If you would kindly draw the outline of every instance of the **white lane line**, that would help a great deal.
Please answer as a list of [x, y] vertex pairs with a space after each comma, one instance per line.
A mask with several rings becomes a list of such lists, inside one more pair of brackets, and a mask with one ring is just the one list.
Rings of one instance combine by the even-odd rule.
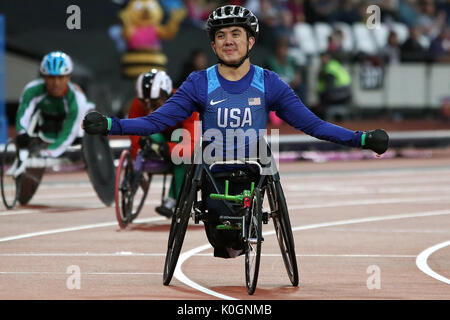
[[128, 252], [106, 253], [88, 253], [90, 252], [82, 253], [40, 253], [36, 252], [34, 253], [0, 253], [0, 257], [164, 257], [167, 255], [164, 253], [138, 253]]
[[[83, 272], [79, 274], [82, 275], [161, 275], [164, 273], [150, 272], [132, 272], [128, 273], [124, 272]], [[12, 272], [4, 271], [0, 271], [0, 274], [5, 275], [13, 274], [12, 275], [26, 274], [35, 275], [33, 274], [44, 275], [48, 274], [51, 275], [59, 274], [63, 275], [67, 275], [67, 273], [63, 272], [50, 272], [28, 271], [10, 271]]]
[[105, 205], [100, 205], [96, 204], [97, 205], [88, 205], [73, 207], [68, 207], [68, 206], [63, 208], [51, 207], [47, 207], [44, 209], [32, 209], [12, 210], [0, 213], [0, 216], [8, 216], [17, 215], [30, 214], [49, 213], [53, 214], [58, 213], [61, 209], [62, 211], [75, 210], [100, 209], [107, 208]]
[[[165, 257], [167, 253], [132, 253], [134, 252], [126, 253], [90, 253], [85, 253], [0, 253], [0, 257]], [[385, 254], [315, 254], [296, 254], [297, 257], [333, 257], [356, 258], [416, 258], [416, 255]], [[261, 257], [281, 257], [280, 253], [271, 254], [269, 253], [261, 253]], [[214, 255], [211, 253], [199, 253], [192, 256], [201, 257], [211, 257]]]
[[211, 248], [211, 244], [208, 244], [203, 246], [195, 248], [184, 253], [180, 255], [174, 272], [174, 276], [179, 280], [187, 285], [192, 288], [202, 292], [216, 297], [221, 299], [228, 300], [239, 300], [237, 299], [214, 291], [204, 287], [191, 280], [185, 276], [181, 269], [181, 265], [188, 259], [193, 255], [205, 250]]
[[[48, 235], [67, 232], [77, 231], [90, 229], [106, 227], [115, 226], [119, 223], [116, 221], [112, 222], [108, 222], [86, 225], [65, 228], [48, 230], [37, 232], [22, 234], [6, 237], [0, 238], [0, 242], [4, 242], [22, 239], [35, 237], [39, 236]], [[153, 222], [157, 221], [166, 220], [166, 217], [153, 217], [155, 218], [139, 219], [135, 220], [136, 223], [149, 222]]]
[[319, 178], [327, 180], [334, 178], [341, 178], [348, 179], [349, 176], [370, 176], [391, 178], [395, 176], [402, 177], [410, 175], [416, 176], [419, 174], [433, 175], [434, 174], [445, 174], [450, 172], [449, 166], [442, 166], [440, 167], [425, 167], [408, 168], [372, 169], [350, 170], [331, 170], [323, 169], [319, 171], [291, 172], [283, 172], [283, 176], [281, 181], [303, 178], [310, 178], [314, 179]]
[[308, 184], [303, 186], [293, 186], [288, 188], [286, 192], [292, 193], [300, 191], [302, 192], [323, 192], [343, 194], [403, 194], [418, 193], [418, 194], [431, 193], [432, 194], [438, 192], [442, 194], [450, 190], [450, 186], [448, 185], [428, 186], [420, 185], [420, 187], [411, 187], [407, 186], [399, 187], [392, 187], [388, 185], [376, 187], [353, 186], [329, 185], [325, 186], [321, 185], [314, 186]]
[[[327, 227], [332, 226], [352, 224], [376, 222], [389, 220], [402, 219], [421, 217], [425, 217], [450, 214], [450, 210], [439, 210], [437, 211], [432, 211], [413, 213], [376, 217], [370, 217], [357, 219], [353, 219], [330, 222], [321, 223], [302, 226], [298, 226], [291, 229], [293, 232]], [[226, 296], [220, 293], [211, 290], [199, 285], [187, 277], [181, 270], [182, 264], [193, 255], [212, 247], [208, 244], [191, 250], [181, 254], [175, 270], [174, 276], [183, 283], [193, 288], [210, 295], [227, 300], [237, 300], [237, 298]], [[274, 230], [262, 233], [266, 236], [275, 234]], [[288, 208], [292, 210], [292, 207]]]
[[[67, 206], [62, 209], [55, 206], [61, 203], [57, 202], [47, 201], [45, 209], [25, 209], [11, 210], [4, 212], [0, 212], [0, 216], [9, 216], [31, 214], [45, 214], [49, 213], [53, 214], [58, 213], [59, 210], [65, 211], [70, 210], [79, 210], [98, 209], [102, 209], [109, 208], [104, 205], [96, 201], [96, 203], [91, 205], [75, 206], [73, 207]], [[146, 200], [144, 205], [158, 205], [162, 202], [159, 200]], [[40, 197], [36, 197], [31, 205], [40, 203], [38, 202], [45, 199]], [[66, 200], [65, 204], [67, 205], [70, 199]], [[47, 200], [52, 200], [55, 198], [48, 198]], [[79, 204], [79, 200], [76, 200], [77, 204]], [[55, 207], [52, 207], [53, 204]]]
[[430, 268], [427, 262], [428, 259], [431, 254], [447, 246], [450, 246], [450, 241], [446, 241], [435, 245], [426, 249], [419, 254], [416, 259], [416, 264], [419, 269], [426, 274], [434, 278], [447, 284], [450, 284], [450, 279], [447, 278], [437, 273]]
[[[435, 177], [427, 175], [423, 177], [419, 177], [415, 176], [410, 178], [395, 179], [391, 179], [391, 177], [384, 179], [367, 180], [361, 181], [360, 179], [356, 180], [341, 179], [337, 180], [328, 181], [326, 185], [341, 185], [345, 187], [360, 186], [366, 187], [371, 186], [377, 186], [381, 184], [390, 186], [395, 185], [435, 185], [437, 184], [448, 185], [449, 182], [448, 177], [440, 175]], [[318, 183], [314, 176], [310, 181], [303, 181], [305, 187], [323, 187], [323, 184]], [[297, 190], [303, 187], [300, 185], [287, 184], [286, 187], [287, 190]], [[299, 179], [300, 177], [296, 178]]]
[[293, 205], [289, 206], [289, 210], [302, 209], [306, 209], [323, 208], [341, 206], [347, 206], [370, 205], [402, 203], [417, 203], [429, 201], [437, 201], [448, 200], [448, 196], [444, 197], [417, 197], [413, 198], [409, 197], [405, 198], [376, 199], [356, 200], [351, 200], [339, 201], [323, 203], [317, 203], [297, 205]]

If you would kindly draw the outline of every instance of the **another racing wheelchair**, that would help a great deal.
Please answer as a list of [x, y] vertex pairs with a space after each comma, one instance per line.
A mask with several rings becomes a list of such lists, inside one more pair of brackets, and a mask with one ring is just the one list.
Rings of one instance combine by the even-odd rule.
[[170, 171], [171, 165], [169, 160], [156, 154], [150, 150], [140, 149], [134, 162], [130, 150], [127, 149], [122, 151], [116, 173], [115, 188], [115, 200], [116, 218], [121, 229], [126, 228], [129, 223], [136, 219], [144, 205], [152, 179], [155, 174], [163, 174], [163, 188], [161, 198], [162, 201], [165, 195], [166, 177]]
[[[207, 196], [218, 201], [223, 201], [229, 212], [223, 212], [218, 218], [216, 228], [222, 230], [238, 230], [245, 254], [245, 269], [247, 293], [254, 294], [257, 284], [263, 239], [262, 226], [272, 219], [284, 263], [289, 279], [293, 286], [297, 286], [299, 282], [298, 270], [293, 236], [287, 207], [278, 172], [269, 147], [264, 139], [263, 145], [267, 146], [268, 156], [262, 162], [260, 157], [253, 159], [249, 158], [229, 161], [205, 161], [201, 151], [204, 148], [197, 148], [192, 163], [186, 173], [171, 224], [163, 276], [163, 285], [169, 285], [176, 267], [190, 218], [197, 224], [202, 220], [205, 224], [210, 217], [207, 206], [205, 205]], [[229, 180], [243, 179], [248, 182], [248, 190], [243, 190], [241, 194], [229, 195]], [[225, 179], [224, 194], [219, 191], [224, 188], [218, 185], [217, 180], [219, 176]], [[267, 199], [269, 206], [269, 211], [263, 211], [263, 203]], [[216, 170], [221, 166], [228, 166], [227, 170], [223, 172]], [[215, 191], [215, 193], [205, 193], [205, 186]], [[229, 166], [234, 166], [236, 170], [229, 170]], [[202, 196], [198, 199], [199, 192]], [[245, 170], [252, 167], [250, 171]]]
[[[30, 128], [28, 133], [30, 137], [29, 145], [26, 149], [18, 147], [16, 139], [8, 138], [1, 155], [0, 164], [1, 186], [1, 193], [3, 202], [7, 209], [14, 209], [18, 202], [22, 205], [27, 205], [36, 192], [39, 186], [46, 169], [47, 168], [61, 163], [60, 158], [56, 158], [42, 157], [39, 152], [47, 147], [47, 143], [42, 140], [38, 133], [33, 132], [37, 125], [37, 121]], [[88, 172], [89, 178], [99, 198], [106, 206], [110, 206], [114, 199], [114, 186], [115, 174], [112, 150], [109, 145], [109, 141], [107, 137], [103, 136], [85, 134], [81, 137], [78, 137], [69, 148], [81, 148], [82, 157]], [[37, 113], [35, 118], [38, 119]]]

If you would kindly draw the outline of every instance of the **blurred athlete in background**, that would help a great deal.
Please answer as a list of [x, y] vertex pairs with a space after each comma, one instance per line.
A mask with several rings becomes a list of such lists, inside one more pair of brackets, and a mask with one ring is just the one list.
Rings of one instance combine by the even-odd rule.
[[[136, 82], [136, 97], [133, 101], [129, 112], [128, 119], [136, 118], [148, 115], [156, 110], [166, 102], [173, 95], [172, 81], [166, 72], [154, 69], [149, 72], [140, 74]], [[182, 151], [189, 150], [193, 153], [194, 145], [194, 129], [195, 121], [198, 121], [198, 113], [194, 112], [190, 117], [179, 123], [159, 133], [155, 133], [148, 136], [141, 136], [131, 135], [131, 153], [134, 160], [141, 149], [144, 156], [149, 157], [153, 155], [167, 161], [171, 161], [171, 154], [178, 142], [172, 142], [171, 137], [174, 130], [181, 128], [187, 130], [188, 136], [183, 136], [182, 144], [190, 144], [190, 148], [183, 148], [179, 155], [173, 155], [174, 157], [183, 156]], [[160, 206], [156, 207], [156, 211], [160, 214], [169, 218], [172, 216], [173, 212], [183, 179], [185, 172], [185, 164], [172, 164], [172, 178], [168, 196]]]

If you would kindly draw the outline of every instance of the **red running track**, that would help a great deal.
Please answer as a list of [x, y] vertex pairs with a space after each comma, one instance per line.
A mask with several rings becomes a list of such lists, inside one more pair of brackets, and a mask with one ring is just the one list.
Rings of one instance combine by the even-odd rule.
[[0, 209], [0, 299], [260, 299], [291, 300], [302, 299], [449, 299], [450, 292], [450, 152], [438, 149], [429, 159], [380, 159], [357, 161], [324, 163], [298, 162], [279, 165], [294, 232], [300, 276], [300, 287], [292, 287], [286, 274], [271, 223], [264, 226], [265, 237], [258, 286], [253, 296], [248, 296], [245, 288], [244, 257], [226, 260], [213, 257], [202, 225], [189, 225], [177, 271], [170, 286], [162, 286], [162, 274], [170, 221], [153, 212], [160, 198], [162, 179], [155, 180], [145, 207], [138, 221], [121, 231], [115, 220], [114, 207], [104, 207], [98, 199], [89, 182], [86, 172], [46, 174], [38, 191], [29, 206], [21, 207], [11, 211]]

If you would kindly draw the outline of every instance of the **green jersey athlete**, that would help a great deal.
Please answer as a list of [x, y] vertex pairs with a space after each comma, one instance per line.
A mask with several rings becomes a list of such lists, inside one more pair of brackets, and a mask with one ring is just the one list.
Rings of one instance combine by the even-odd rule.
[[41, 156], [56, 158], [66, 151], [76, 138], [82, 136], [81, 123], [87, 111], [94, 109], [95, 105], [89, 101], [79, 87], [70, 81], [73, 65], [71, 58], [66, 54], [60, 51], [55, 51], [45, 55], [41, 63], [40, 70], [42, 78], [30, 82], [24, 87], [16, 117], [17, 143], [20, 149], [30, 149], [31, 137], [38, 137], [48, 146], [40, 151]]

